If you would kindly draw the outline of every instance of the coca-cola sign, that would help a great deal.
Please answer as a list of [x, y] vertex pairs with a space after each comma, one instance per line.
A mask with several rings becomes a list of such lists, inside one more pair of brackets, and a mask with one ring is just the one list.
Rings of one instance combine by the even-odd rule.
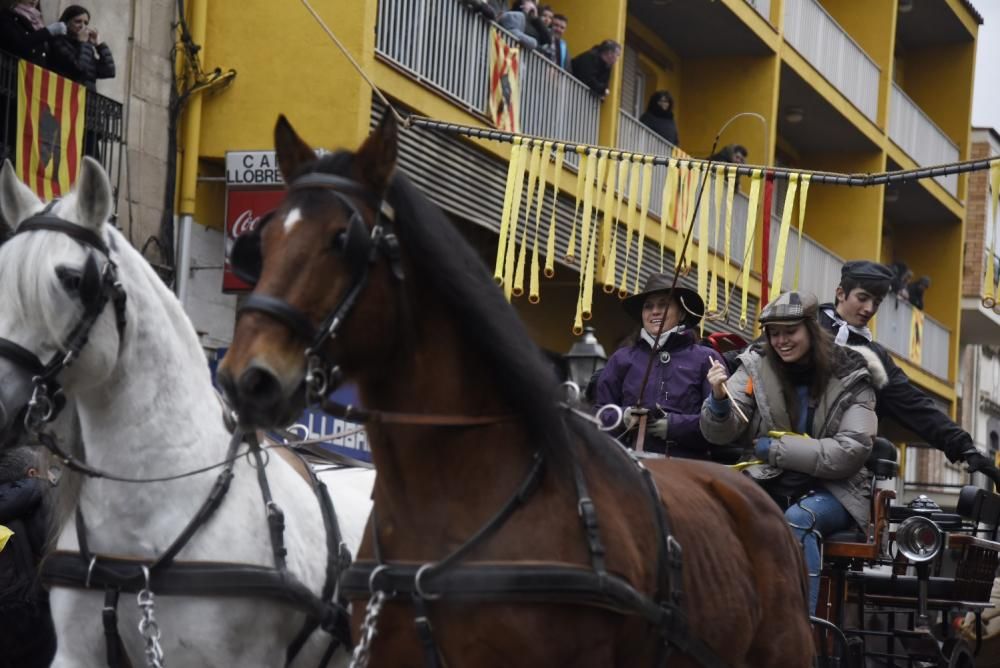
[[222, 288], [224, 292], [250, 291], [251, 287], [232, 273], [229, 263], [229, 254], [235, 239], [244, 234], [251, 232], [256, 226], [263, 215], [275, 208], [284, 196], [284, 190], [279, 188], [240, 190], [229, 188], [227, 192], [225, 223], [225, 257]]

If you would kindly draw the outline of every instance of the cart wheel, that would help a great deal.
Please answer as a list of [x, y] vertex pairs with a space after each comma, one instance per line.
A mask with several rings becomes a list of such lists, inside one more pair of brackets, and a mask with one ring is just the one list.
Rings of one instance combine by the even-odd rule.
[[942, 655], [947, 658], [938, 665], [942, 668], [974, 668], [975, 663], [973, 654], [969, 646], [964, 640], [958, 639], [949, 639], [943, 644], [942, 651]]

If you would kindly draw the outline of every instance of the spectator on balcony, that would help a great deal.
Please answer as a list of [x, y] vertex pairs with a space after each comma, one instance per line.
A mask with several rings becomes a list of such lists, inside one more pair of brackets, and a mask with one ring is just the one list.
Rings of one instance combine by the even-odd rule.
[[17, 57], [44, 67], [48, 67], [48, 59], [50, 42], [56, 36], [66, 34], [67, 30], [65, 23], [57, 22], [45, 26], [39, 6], [39, 0], [16, 0], [14, 4], [0, 11], [0, 44], [2, 48]]
[[568, 22], [567, 16], [560, 14], [555, 14], [552, 19], [550, 30], [552, 37], [552, 58], [560, 67], [567, 71], [571, 72], [572, 68], [568, 45], [563, 38]]
[[607, 39], [572, 60], [572, 70], [575, 76], [590, 89], [593, 94], [602, 100], [609, 94], [610, 79], [613, 67], [621, 54], [621, 46], [613, 40]]
[[913, 282], [908, 285], [909, 301], [913, 307], [922, 310], [924, 309], [924, 294], [931, 284], [931, 279], [927, 276], [921, 276], [918, 280]]
[[896, 295], [899, 300], [905, 301], [909, 301], [909, 293], [908, 286], [913, 277], [913, 273], [904, 262], [894, 262], [891, 266], [893, 277], [890, 284], [890, 292]]
[[539, 17], [538, 8], [534, 0], [513, 0], [511, 10], [500, 16], [499, 21], [500, 25], [510, 32], [517, 38], [521, 45], [528, 49], [538, 49], [548, 56], [551, 50], [551, 37], [548, 29]]
[[640, 121], [673, 145], [679, 147], [679, 139], [677, 127], [674, 115], [674, 101], [670, 92], [666, 90], [661, 90], [654, 93], [649, 99], [647, 110], [640, 116]]
[[538, 8], [539, 17], [542, 23], [551, 34], [551, 26], [554, 15], [553, 9], [548, 5], [540, 5]]
[[746, 164], [748, 156], [748, 151], [744, 146], [737, 144], [731, 144], [724, 147], [716, 153], [709, 157], [710, 160], [716, 162], [722, 162], [738, 164]]
[[115, 64], [109, 46], [99, 39], [98, 31], [90, 26], [90, 12], [80, 5], [70, 5], [63, 12], [60, 19], [67, 27], [67, 35], [53, 38], [49, 60], [50, 67], [61, 74], [84, 85], [89, 89], [96, 90], [96, 80], [112, 78], [116, 75]]

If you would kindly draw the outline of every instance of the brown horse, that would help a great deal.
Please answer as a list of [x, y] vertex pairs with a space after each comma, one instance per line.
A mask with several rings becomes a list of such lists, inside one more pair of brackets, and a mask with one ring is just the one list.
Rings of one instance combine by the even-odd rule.
[[[359, 639], [369, 587], [394, 594], [376, 619], [370, 666], [606, 666], [703, 665], [803, 667], [811, 663], [813, 644], [806, 611], [806, 576], [801, 552], [777, 507], [753, 482], [721, 466], [696, 461], [666, 460], [648, 462], [656, 488], [626, 451], [558, 404], [557, 380], [483, 264], [441, 212], [396, 169], [397, 129], [389, 115], [356, 153], [342, 152], [319, 158], [280, 116], [275, 131], [278, 162], [291, 189], [260, 231], [259, 247], [233, 259], [258, 281], [219, 373], [226, 392], [248, 425], [281, 425], [300, 412], [310, 392], [317, 397], [327, 391], [319, 359], [335, 360], [344, 376], [357, 384], [369, 423], [368, 432], [377, 474], [369, 532], [359, 552], [362, 578], [343, 585], [353, 605], [354, 634]], [[662, 510], [682, 551], [664, 549]], [[416, 568], [435, 563], [424, 583]], [[655, 610], [673, 611], [668, 620], [655, 621]], [[443, 565], [439, 562], [465, 544], [466, 549]], [[634, 588], [635, 598], [608, 595]]]

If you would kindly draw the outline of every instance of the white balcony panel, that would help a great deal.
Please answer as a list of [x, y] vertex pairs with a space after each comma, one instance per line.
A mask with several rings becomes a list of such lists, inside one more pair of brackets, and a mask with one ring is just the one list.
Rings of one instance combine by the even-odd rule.
[[770, 22], [770, 0], [747, 0], [748, 3], [766, 20]]
[[[781, 291], [786, 292], [793, 289], [798, 257], [799, 278], [798, 291], [815, 294], [820, 303], [832, 301], [834, 291], [839, 282], [841, 269], [844, 260], [821, 245], [807, 235], [803, 235], [801, 242], [801, 256], [799, 256], [799, 240], [796, 222], [794, 218], [787, 241]], [[779, 210], [772, 215], [769, 249], [769, 265], [772, 278], [776, 264], [778, 240], [780, 229], [780, 201], [774, 204]]]
[[784, 0], [784, 33], [786, 40], [853, 104], [872, 121], [876, 120], [880, 74], [880, 68], [816, 0]]
[[[899, 300], [893, 295], [889, 295], [882, 304], [877, 315], [876, 340], [890, 350], [894, 352], [904, 359], [910, 360], [910, 345], [914, 307], [907, 302]], [[931, 317], [925, 315], [923, 337], [921, 344], [921, 359], [918, 366], [942, 379], [948, 380], [948, 361], [951, 332]]]
[[[959, 161], [960, 149], [903, 91], [897, 84], [893, 83], [890, 102], [888, 131], [890, 138], [914, 160], [922, 168]], [[958, 174], [935, 177], [938, 183], [954, 196], [958, 195]]]
[[[457, 0], [380, 0], [376, 39], [377, 53], [414, 77], [474, 113], [486, 115], [488, 110], [490, 26], [496, 27], [510, 44], [516, 43], [512, 36], [474, 12]], [[595, 144], [598, 140], [600, 102], [575, 78], [538, 53], [521, 48], [520, 115], [522, 132], [569, 142]]]

